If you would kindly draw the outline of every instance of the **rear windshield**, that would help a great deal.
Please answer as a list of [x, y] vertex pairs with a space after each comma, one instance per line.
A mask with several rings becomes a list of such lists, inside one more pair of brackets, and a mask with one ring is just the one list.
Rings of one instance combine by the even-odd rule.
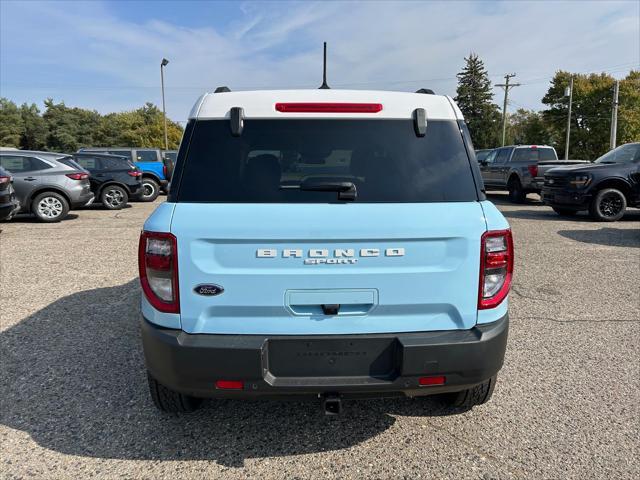
[[550, 148], [517, 148], [513, 155], [512, 161], [529, 161], [533, 162], [544, 161], [556, 160], [558, 159], [554, 149]]
[[477, 161], [482, 161], [488, 156], [491, 151], [492, 150], [479, 150], [475, 152]]
[[453, 202], [474, 201], [478, 199], [469, 161], [458, 125], [455, 121], [428, 120], [426, 137], [416, 137], [412, 120], [259, 120], [245, 120], [242, 136], [231, 136], [229, 120], [202, 120], [195, 123], [182, 170], [181, 180], [172, 184], [172, 195], [178, 202], [253, 203], [326, 203], [338, 200], [335, 191], [311, 191], [300, 188], [301, 183], [351, 182], [357, 189], [356, 202]]
[[68, 156], [69, 157], [58, 158], [57, 160], [61, 163], [74, 169], [81, 170], [81, 171], [86, 169], [85, 168], [76, 162], [72, 157]]

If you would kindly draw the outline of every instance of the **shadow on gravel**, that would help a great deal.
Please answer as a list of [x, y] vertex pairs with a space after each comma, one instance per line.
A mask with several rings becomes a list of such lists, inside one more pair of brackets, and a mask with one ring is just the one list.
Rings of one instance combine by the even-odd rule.
[[602, 228], [598, 230], [560, 230], [557, 234], [569, 239], [585, 243], [609, 246], [624, 247], [633, 247], [640, 248], [640, 230], [632, 229]]
[[538, 196], [530, 194], [526, 198], [524, 202], [520, 204], [511, 202], [508, 196], [508, 192], [500, 193], [490, 192], [486, 194], [487, 199], [496, 205], [522, 206], [529, 205], [536, 205], [541, 206], [543, 205]]
[[[111, 210], [107, 208], [101, 203], [93, 203], [90, 205], [78, 208], [75, 210], [98, 210], [109, 211]], [[125, 209], [132, 208], [132, 207], [131, 203], [128, 203], [125, 205], [120, 209]], [[119, 210], [112, 210], [110, 211], [115, 211], [117, 212]], [[131, 202], [132, 201], [130, 199], [129, 202]]]
[[275, 402], [210, 401], [194, 414], [174, 416], [157, 411], [149, 398], [138, 324], [138, 300], [140, 295], [137, 280], [121, 286], [84, 291], [60, 299], [0, 334], [2, 381], [2, 393], [0, 400], [0, 420], [5, 426], [26, 432], [41, 446], [66, 454], [115, 459], [166, 460], [213, 460], [230, 467], [241, 467], [246, 458], [294, 455], [344, 449], [358, 444], [387, 430], [396, 422], [392, 415], [436, 416], [460, 413], [442, 405], [435, 399], [395, 399], [348, 402], [341, 417], [327, 418], [321, 411], [319, 402]]
[[[28, 213], [24, 214], [18, 214], [8, 222], [15, 223], [35, 223], [46, 224], [46, 222], [42, 222], [33, 215]], [[60, 222], [64, 222], [76, 219], [78, 218], [78, 214], [70, 213]]]

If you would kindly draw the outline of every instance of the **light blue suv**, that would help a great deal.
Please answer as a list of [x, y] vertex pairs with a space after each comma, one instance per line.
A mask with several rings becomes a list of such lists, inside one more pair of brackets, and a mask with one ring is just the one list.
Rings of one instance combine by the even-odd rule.
[[326, 414], [339, 413], [343, 399], [403, 395], [414, 397], [439, 394], [453, 405], [467, 409], [489, 400], [505, 355], [508, 326], [508, 299], [514, 259], [512, 235], [505, 217], [485, 197], [475, 154], [461, 113], [451, 98], [425, 93], [329, 90], [225, 92], [203, 95], [194, 106], [180, 147], [169, 196], [146, 221], [139, 245], [139, 270], [142, 287], [142, 336], [151, 394], [155, 405], [163, 411], [180, 412], [196, 409], [203, 398], [320, 398]]

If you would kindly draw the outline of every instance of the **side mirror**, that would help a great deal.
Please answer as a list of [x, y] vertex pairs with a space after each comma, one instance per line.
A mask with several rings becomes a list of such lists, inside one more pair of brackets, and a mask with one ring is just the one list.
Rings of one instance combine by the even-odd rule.
[[483, 166], [487, 166], [488, 164], [489, 163], [485, 160], [481, 160], [480, 162], [479, 160], [479, 164]]

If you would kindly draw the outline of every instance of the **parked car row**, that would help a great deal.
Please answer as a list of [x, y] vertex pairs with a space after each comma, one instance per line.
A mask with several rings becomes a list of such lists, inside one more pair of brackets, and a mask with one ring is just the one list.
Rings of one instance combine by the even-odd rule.
[[141, 199], [144, 201], [154, 201], [162, 190], [166, 193], [169, 181], [172, 175], [177, 154], [176, 150], [162, 151], [158, 149], [144, 148], [124, 148], [102, 147], [87, 147], [79, 150], [78, 153], [98, 153], [115, 155], [123, 157], [138, 167], [142, 172], [142, 190]]
[[543, 201], [561, 215], [571, 215], [587, 210], [596, 221], [615, 221], [622, 217], [627, 207], [640, 207], [640, 143], [629, 143], [612, 150], [592, 163], [586, 160], [558, 160], [555, 148], [544, 145], [516, 145], [476, 151], [476, 156], [486, 190], [508, 190], [510, 200], [515, 203], [524, 203], [527, 194], [532, 193], [540, 194]]
[[[71, 209], [83, 207], [97, 201], [110, 210], [123, 208], [129, 200], [154, 201], [160, 192], [160, 185], [166, 188], [174, 163], [164, 151], [161, 158], [159, 150], [154, 150], [157, 154], [154, 166], [144, 165], [152, 161], [147, 155], [148, 162], [140, 162], [147, 170], [142, 169], [131, 161], [132, 156], [145, 158], [141, 149], [120, 149], [130, 155], [114, 155], [106, 153], [105, 148], [99, 151], [85, 150], [71, 154], [22, 150], [3, 148], [0, 152], [0, 220], [10, 219], [18, 213], [31, 213], [43, 222], [56, 222], [64, 219]], [[151, 171], [158, 172], [161, 177], [156, 182]], [[152, 186], [145, 188], [145, 181]]]

